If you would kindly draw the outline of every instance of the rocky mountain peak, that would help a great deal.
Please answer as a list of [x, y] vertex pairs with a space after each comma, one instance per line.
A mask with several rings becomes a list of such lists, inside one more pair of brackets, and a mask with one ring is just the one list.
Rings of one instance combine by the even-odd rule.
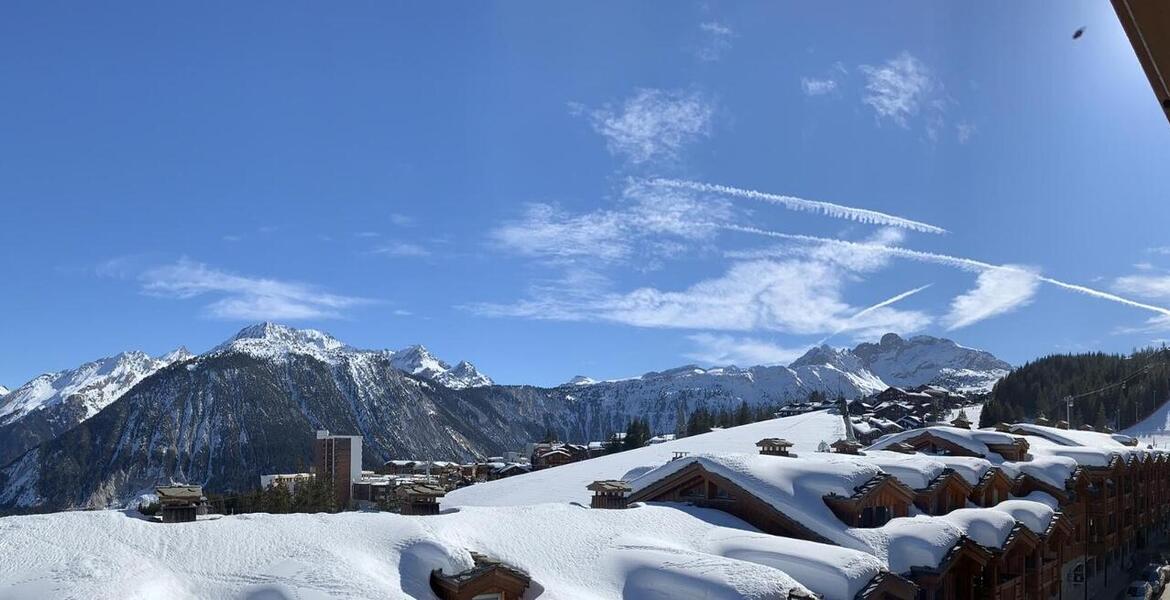
[[336, 352], [350, 349], [347, 345], [328, 334], [314, 329], [298, 329], [270, 322], [265, 322], [245, 327], [230, 339], [212, 350], [211, 353], [230, 352], [242, 352], [262, 357], [279, 357], [290, 354], [308, 354], [329, 362]]

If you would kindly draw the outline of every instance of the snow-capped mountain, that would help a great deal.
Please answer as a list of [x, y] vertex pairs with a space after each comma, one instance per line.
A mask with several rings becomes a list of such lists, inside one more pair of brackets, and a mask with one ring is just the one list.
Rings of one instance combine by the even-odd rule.
[[10, 393], [10, 389], [2, 385], [0, 385], [0, 397], [2, 397]]
[[392, 458], [468, 459], [517, 449], [553, 430], [562, 440], [581, 442], [607, 439], [611, 433], [624, 430], [633, 417], [647, 418], [654, 433], [674, 433], [697, 408], [733, 411], [742, 404], [765, 408], [805, 399], [811, 391], [855, 397], [880, 391], [889, 385], [950, 384], [973, 388], [989, 385], [1010, 367], [991, 355], [936, 338], [884, 336], [880, 342], [851, 349], [815, 348], [789, 366], [703, 368], [691, 365], [622, 380], [597, 382], [581, 376], [555, 388], [495, 385], [466, 361], [451, 367], [419, 345], [399, 350], [359, 350], [321, 332], [265, 323], [249, 327], [207, 353], [155, 371], [96, 414], [62, 434], [58, 431], [5, 466], [0, 461], [0, 510], [17, 506], [45, 509], [118, 503], [162, 481], [181, 480], [200, 483], [218, 492], [253, 488], [259, 474], [300, 470], [310, 461], [314, 429], [364, 436], [365, 463], [372, 466]]
[[891, 333], [883, 336], [879, 343], [863, 343], [853, 349], [852, 354], [858, 358], [864, 367], [890, 385], [897, 386], [916, 386], [926, 384], [938, 385], [959, 392], [989, 391], [995, 383], [1011, 370], [1011, 365], [997, 358], [988, 352], [961, 346], [951, 340], [922, 335], [905, 339]]
[[232, 338], [209, 351], [208, 355], [230, 352], [241, 352], [260, 358], [283, 360], [292, 355], [310, 356], [328, 364], [337, 364], [346, 358], [361, 354], [375, 354], [387, 358], [393, 367], [424, 379], [430, 380], [453, 389], [492, 385], [492, 380], [480, 372], [470, 362], [461, 361], [454, 367], [436, 357], [423, 345], [413, 345], [398, 351], [386, 350], [361, 350], [348, 345], [321, 331], [310, 329], [297, 329], [273, 323], [266, 322], [244, 328]]
[[492, 385], [493, 381], [487, 376], [479, 372], [474, 365], [466, 361], [461, 361], [453, 368], [448, 364], [432, 355], [428, 349], [421, 345], [413, 345], [398, 351], [388, 353], [390, 362], [394, 367], [411, 374], [435, 381], [452, 389], [460, 389]]
[[141, 351], [126, 352], [85, 363], [76, 368], [43, 374], [0, 397], [0, 464], [6, 463], [25, 451], [41, 442], [51, 438], [96, 414], [143, 379], [174, 362], [185, 360], [192, 356], [184, 347], [155, 358]]
[[[543, 435], [544, 423], [527, 416], [539, 413], [504, 396], [498, 399], [466, 394], [481, 388], [451, 389], [437, 380], [481, 382], [487, 379], [466, 362], [449, 369], [439, 360], [425, 362], [442, 368], [409, 375], [399, 368], [412, 353], [358, 350], [322, 333], [266, 323], [246, 328], [209, 352], [154, 372], [91, 418], [30, 450], [0, 470], [0, 507], [18, 506], [51, 509], [75, 506], [102, 506], [123, 501], [162, 482], [177, 480], [201, 483], [216, 490], [245, 490], [255, 486], [260, 473], [302, 471], [311, 460], [312, 439], [317, 429], [364, 436], [365, 464], [373, 466], [393, 457], [462, 459], [497, 454]], [[415, 357], [431, 356], [421, 347], [414, 350]]]

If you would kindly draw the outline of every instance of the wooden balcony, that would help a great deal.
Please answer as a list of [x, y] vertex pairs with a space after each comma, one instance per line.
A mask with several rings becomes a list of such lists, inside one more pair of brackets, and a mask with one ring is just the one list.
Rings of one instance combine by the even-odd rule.
[[1000, 600], [1027, 600], [1027, 592], [1025, 588], [1025, 577], [1017, 575], [1015, 576], [1007, 576], [1001, 577], [1001, 582], [996, 586], [994, 597]]

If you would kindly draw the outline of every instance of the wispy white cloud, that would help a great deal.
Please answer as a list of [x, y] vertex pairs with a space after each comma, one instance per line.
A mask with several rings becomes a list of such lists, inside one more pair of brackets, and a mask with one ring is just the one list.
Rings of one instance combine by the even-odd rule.
[[[713, 101], [696, 91], [670, 91], [655, 89], [640, 89], [620, 106], [606, 106], [589, 112], [594, 130], [605, 138], [610, 152], [637, 166], [655, 160], [677, 160], [686, 146], [710, 135], [714, 106]], [[570, 112], [585, 111], [584, 107], [570, 105]]]
[[259, 320], [270, 319], [289, 320], [342, 317], [343, 310], [372, 302], [366, 299], [329, 293], [305, 283], [267, 278], [242, 276], [210, 267], [198, 262], [183, 259], [175, 263], [149, 269], [140, 275], [143, 293], [156, 296], [183, 299], [207, 296], [219, 297], [205, 307], [208, 315], [215, 318], [246, 320]]
[[801, 87], [805, 96], [818, 96], [828, 94], [837, 89], [837, 81], [833, 79], [827, 79], [804, 77], [801, 80]]
[[942, 320], [949, 331], [968, 326], [983, 320], [1007, 313], [1031, 303], [1041, 282], [1034, 269], [1021, 266], [1008, 265], [1004, 268], [990, 269], [982, 272], [977, 276], [976, 287], [954, 298], [949, 312]]
[[641, 261], [668, 258], [687, 250], [686, 243], [708, 239], [718, 231], [719, 224], [729, 222], [732, 216], [729, 202], [700, 200], [687, 191], [674, 192], [632, 180], [621, 191], [620, 207], [574, 214], [553, 205], [542, 203], [529, 204], [521, 218], [501, 224], [489, 233], [490, 239], [505, 249], [523, 255], [537, 257], [555, 262], [594, 260], [611, 263], [624, 262], [636, 254]]
[[791, 210], [815, 213], [834, 218], [844, 219], [862, 223], [898, 227], [920, 232], [941, 234], [947, 232], [943, 228], [926, 223], [868, 209], [851, 207], [837, 204], [720, 185], [693, 181], [660, 178], [649, 181], [651, 185], [758, 200], [781, 206]]
[[409, 242], [391, 242], [377, 247], [371, 251], [372, 253], [395, 257], [426, 257], [431, 255], [431, 251], [420, 245]]
[[630, 242], [624, 234], [624, 225], [622, 215], [613, 211], [596, 211], [578, 215], [571, 214], [553, 205], [542, 203], [532, 203], [527, 205], [523, 218], [503, 224], [489, 233], [492, 239], [506, 248], [523, 255], [560, 259], [570, 259], [576, 257], [595, 257], [602, 260], [611, 261], [625, 258], [630, 252]]
[[[639, 327], [735, 332], [767, 331], [803, 335], [849, 332], [865, 335], [890, 331], [911, 332], [924, 328], [932, 319], [922, 312], [897, 310], [888, 306], [910, 294], [862, 309], [850, 305], [843, 299], [845, 287], [859, 280], [861, 275], [883, 268], [888, 258], [868, 252], [813, 250], [779, 260], [767, 258], [745, 260], [733, 263], [723, 275], [707, 279], [680, 290], [665, 290], [647, 286], [625, 292], [614, 292], [609, 281], [593, 274], [570, 281], [555, 281], [531, 289], [528, 298], [511, 304], [484, 303], [466, 307], [480, 314], [537, 319], [614, 322]], [[878, 230], [870, 240], [901, 240], [902, 232], [889, 228]]]
[[713, 21], [701, 23], [699, 27], [704, 38], [702, 43], [696, 51], [696, 57], [705, 62], [713, 62], [719, 60], [732, 46], [731, 40], [735, 37], [735, 33], [728, 25]]
[[918, 114], [927, 96], [936, 89], [937, 84], [924, 64], [907, 52], [903, 53], [879, 66], [861, 65], [859, 68], [866, 78], [866, 93], [861, 101], [873, 109], [879, 119], [887, 119], [903, 127], [907, 127], [909, 119]]
[[1142, 274], [1119, 277], [1114, 281], [1113, 288], [1122, 293], [1126, 293], [1152, 299], [1170, 299], [1170, 275], [1154, 274]]
[[[919, 251], [900, 247], [858, 242], [798, 234], [789, 234], [739, 226], [728, 226], [729, 229], [792, 241], [834, 246], [858, 252], [874, 252], [917, 261], [944, 265], [972, 272], [981, 273], [987, 270], [1003, 269], [1028, 271], [1017, 266], [1005, 265], [997, 265], [973, 259], [942, 254]], [[1170, 309], [1134, 300], [1101, 290], [1078, 284], [1070, 283], [1046, 276], [1036, 275], [1037, 280], [1066, 290], [1156, 313], [1170, 317]], [[786, 248], [728, 252], [724, 254], [730, 258], [748, 259], [791, 254], [791, 250]]]
[[1155, 247], [1147, 248], [1147, 252], [1155, 254], [1166, 255], [1170, 255], [1170, 246], [1159, 246]]
[[869, 315], [908, 298], [930, 287], [933, 284], [927, 284], [898, 294], [862, 309], [847, 318], [840, 328], [817, 342], [818, 346], [823, 344], [829, 339], [843, 332], [845, 328], [865, 318]]
[[728, 331], [769, 331], [794, 334], [820, 334], [838, 330], [894, 331], [913, 332], [931, 322], [927, 315], [914, 311], [900, 311], [886, 308], [872, 312], [860, 322], [850, 322], [849, 318], [857, 310], [842, 299], [843, 286], [851, 279], [848, 273], [836, 265], [813, 260], [757, 260], [734, 263], [723, 276], [702, 281], [681, 290], [674, 291], [645, 287], [624, 293], [602, 292], [566, 295], [557, 289], [547, 290], [521, 302], [506, 305], [482, 304], [469, 307], [480, 314], [540, 319], [609, 321], [638, 327]]
[[768, 341], [751, 337], [739, 337], [723, 334], [699, 333], [686, 336], [689, 340], [696, 344], [697, 348], [685, 354], [686, 357], [707, 365], [755, 365], [788, 364], [805, 353], [807, 348], [790, 348], [780, 346]]
[[973, 123], [965, 122], [956, 123], [956, 138], [960, 144], [966, 144], [977, 132], [977, 128]]
[[417, 222], [415, 218], [401, 213], [393, 213], [389, 216], [391, 224], [401, 227], [405, 227], [414, 226]]

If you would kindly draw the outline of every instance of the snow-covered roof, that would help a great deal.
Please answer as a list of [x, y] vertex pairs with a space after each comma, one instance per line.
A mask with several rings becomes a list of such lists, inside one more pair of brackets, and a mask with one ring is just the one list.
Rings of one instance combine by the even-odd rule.
[[876, 465], [883, 471], [893, 476], [906, 486], [916, 490], [925, 488], [947, 468], [946, 464], [932, 456], [923, 454], [906, 454], [897, 452], [880, 450], [867, 452], [862, 458]]
[[[936, 567], [964, 535], [991, 549], [1002, 548], [1016, 522], [1011, 513], [993, 508], [963, 508], [938, 517], [922, 515], [894, 519], [878, 528], [853, 528], [842, 522], [823, 500], [827, 494], [851, 496], [855, 488], [886, 472], [883, 465], [909, 479], [925, 480], [932, 474], [940, 474], [945, 464], [929, 456], [877, 452], [861, 456], [817, 453], [798, 458], [735, 454], [689, 456], [672, 462], [631, 481], [634, 493], [692, 464], [728, 479], [818, 535], [838, 545], [868, 553], [878, 558], [891, 572], [902, 573], [913, 567]], [[1030, 502], [1026, 507], [1036, 513], [1051, 509], [1042, 503]]]
[[1058, 503], [1053, 497], [1043, 492], [1034, 492], [1023, 498], [1003, 501], [991, 508], [1007, 513], [1014, 519], [1035, 533], [1044, 534], [1048, 529], [1055, 514]]
[[756, 453], [758, 440], [769, 437], [779, 437], [793, 442], [792, 452], [804, 454], [815, 453], [820, 441], [830, 442], [844, 437], [844, 424], [840, 416], [821, 411], [769, 420], [680, 439], [590, 459], [514, 477], [474, 485], [452, 491], [445, 499], [445, 506], [500, 505], [520, 505], [547, 502], [575, 502], [588, 505], [591, 495], [586, 489], [587, 484], [597, 480], [620, 478], [630, 479], [670, 461], [676, 451], [696, 454], [712, 452], [731, 453]]
[[926, 433], [952, 443], [978, 455], [988, 457], [994, 453], [989, 449], [988, 445], [1010, 445], [1021, 437], [992, 430], [980, 429], [968, 429], [946, 426], [930, 426], [886, 435], [882, 437], [869, 447], [873, 449], [883, 449], [896, 443], [904, 442]]

